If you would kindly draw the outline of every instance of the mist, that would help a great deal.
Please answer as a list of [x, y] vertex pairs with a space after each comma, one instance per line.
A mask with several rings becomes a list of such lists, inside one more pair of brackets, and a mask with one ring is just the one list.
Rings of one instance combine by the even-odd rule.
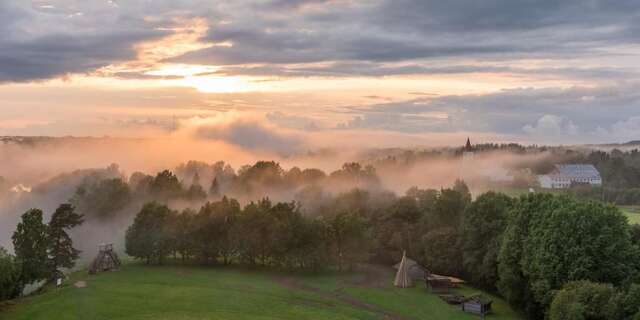
[[[238, 199], [242, 204], [268, 197], [275, 201], [299, 201], [303, 210], [316, 206], [336, 195], [357, 188], [380, 192], [390, 191], [401, 196], [411, 187], [440, 189], [452, 185], [456, 179], [463, 178], [459, 147], [414, 147], [384, 148], [387, 142], [380, 142], [377, 149], [363, 142], [363, 137], [339, 138], [348, 136], [348, 132], [326, 134], [319, 132], [306, 132], [269, 125], [259, 115], [229, 112], [215, 117], [183, 119], [176, 123], [176, 129], [164, 135], [150, 138], [68, 137], [55, 138], [39, 137], [28, 138], [6, 137], [0, 145], [0, 176], [3, 182], [0, 191], [0, 245], [11, 250], [11, 235], [22, 213], [31, 208], [41, 208], [45, 213], [45, 223], [59, 204], [70, 201], [79, 186], [90, 181], [119, 178], [128, 183], [133, 172], [153, 176], [165, 169], [175, 172], [186, 189], [192, 184], [196, 171], [204, 190], [208, 189], [218, 170], [227, 170], [235, 174], [259, 161], [275, 161], [287, 173], [294, 167], [302, 169], [319, 169], [330, 177], [314, 184], [302, 184], [292, 188], [267, 188], [255, 185], [251, 192], [228, 190], [224, 194]], [[133, 201], [110, 219], [98, 219], [89, 216], [83, 225], [73, 230], [74, 243], [83, 251], [83, 259], [93, 255], [99, 242], [115, 242], [117, 247], [123, 248], [124, 231], [144, 203]], [[479, 153], [473, 160], [474, 171], [464, 177], [474, 194], [490, 189], [485, 178], [519, 170], [552, 157], [546, 152], [515, 154], [507, 150]], [[350, 162], [357, 162], [365, 169], [368, 165], [374, 170], [378, 180], [375, 184], [331, 178], [330, 174]], [[199, 208], [206, 200], [215, 200], [210, 196], [206, 199], [197, 201], [173, 200], [169, 204], [174, 209]]]

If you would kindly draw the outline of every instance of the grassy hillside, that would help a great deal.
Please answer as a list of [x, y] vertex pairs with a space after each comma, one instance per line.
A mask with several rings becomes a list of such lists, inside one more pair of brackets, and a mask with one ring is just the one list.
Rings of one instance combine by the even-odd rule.
[[[74, 274], [64, 287], [57, 289], [50, 289], [45, 293], [24, 299], [0, 313], [1, 319], [180, 319], [416, 319], [479, 319], [463, 312], [457, 307], [447, 305], [434, 295], [428, 294], [422, 284], [410, 289], [398, 289], [391, 285], [391, 273], [384, 271], [340, 275], [328, 274], [317, 276], [290, 275], [232, 269], [171, 266], [156, 267], [133, 264], [125, 266], [121, 271], [89, 276], [83, 272]], [[494, 303], [495, 312], [490, 319], [521, 319], [503, 301], [496, 299]], [[78, 288], [73, 285], [77, 281], [86, 281], [86, 287]], [[471, 294], [475, 290], [462, 288], [463, 294]]]

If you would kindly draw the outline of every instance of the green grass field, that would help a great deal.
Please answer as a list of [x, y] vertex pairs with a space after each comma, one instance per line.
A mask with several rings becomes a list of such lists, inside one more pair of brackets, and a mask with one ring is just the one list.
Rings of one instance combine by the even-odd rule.
[[[129, 263], [119, 271], [90, 276], [83, 272], [74, 273], [61, 289], [50, 288], [44, 293], [22, 299], [0, 312], [0, 319], [49, 319], [284, 319], [454, 319], [479, 319], [479, 317], [463, 313], [458, 307], [447, 305], [434, 295], [427, 293], [423, 283], [408, 289], [395, 288], [391, 284], [392, 273], [386, 273], [382, 280], [377, 273], [374, 280], [369, 273], [306, 275], [294, 275], [233, 269], [172, 266], [155, 267]], [[522, 319], [501, 300], [494, 297], [494, 313], [489, 319]], [[471, 294], [477, 291], [469, 288], [460, 288], [459, 293]], [[86, 288], [77, 288], [73, 284], [81, 280], [86, 282]]]
[[640, 224], [640, 207], [636, 206], [621, 206], [621, 210], [625, 213], [629, 220], [630, 225], [631, 224]]

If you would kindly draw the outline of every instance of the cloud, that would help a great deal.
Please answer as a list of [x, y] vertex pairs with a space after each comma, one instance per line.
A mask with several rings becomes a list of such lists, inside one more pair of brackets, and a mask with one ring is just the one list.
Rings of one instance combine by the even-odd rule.
[[299, 9], [306, 6], [313, 5], [320, 5], [330, 3], [335, 0], [273, 0], [262, 4], [261, 8], [266, 8], [279, 10], [284, 9]]
[[613, 5], [605, 0], [586, 1], [577, 0], [555, 1], [507, 0], [476, 2], [470, 3], [464, 0], [454, 0], [445, 2], [434, 0], [396, 0], [385, 1], [377, 12], [381, 14], [370, 19], [382, 19], [382, 23], [394, 24], [398, 29], [414, 30], [461, 31], [482, 32], [511, 30], [526, 31], [552, 27], [581, 26], [586, 28], [621, 22], [625, 27], [633, 18], [633, 12], [637, 12], [638, 8], [637, 2], [630, 0], [621, 1]]
[[561, 117], [554, 115], [543, 115], [534, 125], [527, 125], [523, 127], [523, 131], [531, 135], [539, 137], [558, 137], [564, 135], [576, 136], [579, 132], [579, 128], [569, 119], [565, 117]]
[[619, 136], [632, 138], [633, 137], [637, 137], [640, 133], [640, 117], [633, 117], [624, 121], [620, 121], [615, 123], [612, 127], [613, 134]]
[[503, 65], [479, 64], [453, 64], [445, 62], [425, 63], [385, 63], [358, 61], [350, 61], [348, 62], [335, 62], [319, 64], [292, 64], [230, 65], [219, 68], [215, 73], [221, 75], [264, 76], [293, 77], [329, 77], [333, 78], [362, 77], [411, 76], [422, 75], [426, 76], [443, 75], [478, 74], [494, 74], [529, 76], [541, 76], [547, 78], [570, 79], [633, 79], [638, 77], [637, 70], [627, 68], [605, 67], [530, 67], [526, 68]]
[[539, 89], [527, 88], [504, 90], [495, 93], [439, 96], [425, 96], [410, 100], [378, 104], [354, 106], [345, 109], [353, 115], [351, 120], [337, 126], [341, 129], [377, 129], [389, 131], [412, 133], [473, 132], [499, 135], [518, 136], [524, 140], [547, 137], [553, 142], [574, 141], [584, 142], [602, 139], [596, 134], [600, 130], [606, 130], [609, 134], [606, 139], [629, 139], [632, 133], [638, 134], [636, 130], [636, 119], [640, 117], [640, 97], [635, 84], [631, 83], [627, 85], [599, 87], [543, 88]]
[[425, 112], [421, 113], [406, 114], [388, 113], [380, 112], [378, 113], [366, 113], [360, 116], [357, 116], [344, 123], [340, 123], [335, 127], [338, 129], [376, 129], [386, 131], [392, 131], [408, 133], [417, 133], [440, 132], [450, 131], [450, 122], [447, 114], [429, 114]]
[[619, 121], [613, 124], [611, 128], [607, 129], [600, 127], [596, 130], [596, 134], [599, 136], [608, 138], [611, 141], [625, 142], [627, 141], [636, 140], [640, 135], [640, 116], [636, 116], [628, 119]]
[[[639, 23], [640, 5], [635, 1], [574, 0], [560, 1], [502, 0], [490, 1], [382, 0], [362, 1], [338, 0], [240, 0], [236, 1], [176, 0], [93, 1], [63, 0], [53, 2], [8, 0], [0, 2], [0, 82], [27, 82], [90, 73], [93, 87], [83, 92], [82, 75], [70, 97], [55, 83], [39, 96], [34, 89], [46, 86], [3, 85], [3, 108], [0, 123], [4, 132], [27, 134], [101, 134], [138, 128], [165, 135], [169, 119], [176, 113], [183, 119], [229, 109], [260, 110], [262, 118], [238, 117], [226, 122], [196, 123], [200, 130], [191, 132], [201, 139], [221, 140], [249, 149], [272, 149], [285, 153], [303, 148], [306, 142], [300, 132], [317, 134], [379, 131], [412, 139], [417, 135], [469, 132], [529, 138], [542, 135], [543, 131], [564, 133], [555, 139], [597, 139], [597, 133], [618, 140], [636, 132], [635, 118], [640, 117]], [[232, 92], [237, 78], [267, 92], [222, 95], [200, 92], [178, 92], [179, 99], [154, 99], [174, 84], [183, 88], [224, 86], [217, 78], [229, 79]], [[405, 91], [426, 91], [429, 95], [401, 93], [403, 81], [412, 84]], [[135, 85], [156, 86], [156, 92], [147, 93]], [[441, 87], [461, 94], [441, 94]], [[107, 90], [95, 78], [110, 82]], [[390, 88], [378, 84], [389, 80]], [[124, 90], [131, 82], [135, 90]], [[477, 85], [486, 79], [490, 86]], [[95, 121], [104, 116], [108, 121]]]
[[[105, 66], [134, 59], [136, 45], [171, 34], [171, 22], [177, 19], [203, 19], [211, 27], [207, 35], [199, 39], [205, 45], [166, 59], [171, 62], [224, 66], [223, 71], [230, 74], [258, 74], [278, 76], [369, 76], [490, 72], [565, 75], [577, 77], [591, 76], [640, 77], [636, 64], [611, 57], [637, 54], [639, 4], [632, 0], [619, 1], [614, 4], [606, 0], [583, 1], [576, 0], [558, 1], [503, 0], [485, 2], [418, 0], [378, 0], [363, 2], [343, 0], [286, 0], [221, 2], [214, 5], [204, 0], [155, 1], [149, 6], [148, 1], [88, 2], [73, 0], [56, 1], [54, 6], [9, 0], [0, 2], [0, 81], [26, 81], [56, 77], [69, 73], [90, 72]], [[547, 60], [547, 66], [534, 66], [530, 69], [508, 65], [527, 58]], [[557, 62], [572, 59], [596, 61], [604, 55], [609, 59], [593, 65], [586, 63], [573, 67]]]
[[[470, 4], [466, 1], [381, 0], [367, 3], [344, 1], [321, 5], [319, 10], [290, 13], [281, 3], [299, 3], [299, 1], [271, 1], [278, 10], [264, 12], [258, 17], [230, 13], [230, 22], [212, 28], [207, 39], [213, 42], [228, 42], [234, 45], [222, 48], [210, 48], [189, 53], [176, 60], [184, 62], [226, 65], [263, 64], [262, 72], [272, 68], [295, 75], [301, 68], [281, 68], [282, 65], [308, 63], [378, 63], [377, 72], [387, 71], [391, 74], [427, 73], [420, 64], [409, 64], [404, 70], [383, 65], [388, 62], [473, 58], [492, 63], [495, 59], [510, 60], [537, 58], [558, 59], [594, 57], [602, 54], [603, 47], [635, 43], [638, 38], [631, 33], [637, 29], [634, 16], [640, 11], [640, 6], [632, 1], [621, 2], [619, 7], [604, 1], [582, 1], [542, 2], [525, 0], [480, 2]], [[319, 72], [335, 73], [336, 68], [312, 68]], [[354, 74], [367, 74], [356, 67]], [[254, 68], [235, 71], [261, 71]], [[495, 64], [486, 68], [502, 68]], [[349, 67], [342, 72], [349, 73]], [[411, 67], [419, 67], [412, 72]]]
[[277, 127], [265, 124], [262, 117], [256, 114], [235, 112], [235, 111], [220, 113], [217, 116], [193, 118], [181, 121], [181, 127], [175, 135], [200, 140], [213, 140], [220, 141], [251, 151], [273, 152], [280, 155], [286, 155], [301, 151], [304, 144], [304, 139], [301, 135], [297, 135]]
[[52, 8], [33, 7], [26, 1], [21, 2], [10, 0], [0, 2], [0, 32], [4, 35], [0, 37], [0, 82], [16, 82], [46, 79], [62, 76], [69, 73], [80, 73], [89, 72], [115, 62], [133, 59], [136, 53], [133, 47], [138, 42], [159, 37], [167, 33], [157, 30], [155, 24], [145, 22], [142, 17], [132, 18], [116, 12], [108, 12], [98, 5], [84, 4], [65, 8], [64, 3]]
[[204, 7], [204, 1], [154, 1], [153, 6], [147, 5], [147, 1], [129, 1], [116, 3], [105, 1], [80, 1], [70, 0], [56, 1], [54, 5], [43, 5], [37, 6], [38, 2], [10, 0], [0, 2], [0, 62], [0, 82], [20, 82], [49, 79], [63, 76], [72, 73], [90, 73], [104, 67], [137, 59], [139, 45], [166, 37], [180, 31], [173, 28], [176, 20], [185, 16], [189, 18], [193, 14], [183, 10], [191, 5], [194, 12], [215, 15]]
[[295, 115], [286, 114], [279, 111], [274, 111], [266, 114], [265, 118], [269, 121], [276, 125], [281, 127], [301, 130], [310, 131], [319, 130], [318, 126], [313, 118]]

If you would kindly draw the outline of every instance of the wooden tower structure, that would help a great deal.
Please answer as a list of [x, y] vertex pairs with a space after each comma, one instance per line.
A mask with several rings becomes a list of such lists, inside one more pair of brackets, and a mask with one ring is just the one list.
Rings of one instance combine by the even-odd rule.
[[99, 247], [99, 252], [96, 258], [94, 259], [89, 268], [89, 274], [95, 274], [98, 272], [108, 271], [115, 270], [121, 265], [121, 263], [117, 255], [113, 249], [113, 244], [100, 244]]

